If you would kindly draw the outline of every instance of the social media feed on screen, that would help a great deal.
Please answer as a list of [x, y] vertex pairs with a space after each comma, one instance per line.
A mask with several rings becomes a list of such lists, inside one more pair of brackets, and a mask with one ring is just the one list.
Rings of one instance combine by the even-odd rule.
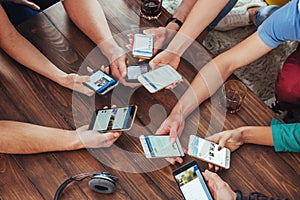
[[209, 141], [201, 138], [194, 135], [191, 135], [189, 139], [188, 150], [188, 155], [198, 158], [206, 162], [208, 162], [221, 167], [227, 169], [230, 167], [230, 150], [224, 146], [221, 150], [219, 145]]
[[213, 200], [212, 196], [201, 173], [201, 171], [199, 167], [195, 161], [193, 161], [181, 167], [173, 172], [173, 175], [183, 195], [186, 200]]
[[145, 88], [151, 93], [157, 92], [158, 91], [168, 86], [181, 80], [182, 80], [182, 76], [173, 68], [169, 65], [165, 65], [142, 75], [138, 77], [139, 82], [142, 83]]
[[140, 141], [146, 157], [149, 158], [160, 158], [173, 157], [177, 157], [184, 156], [184, 153], [178, 138], [176, 138], [176, 142], [172, 145], [169, 141], [169, 136], [152, 136], [154, 135], [147, 136], [141, 135], [140, 137]]
[[153, 55], [153, 50], [154, 36], [152, 35], [138, 34], [134, 34], [133, 52], [132, 50], [132, 52], [134, 57], [145, 59], [150, 59]]
[[94, 130], [100, 131], [115, 130], [129, 130], [132, 126], [136, 114], [137, 108], [137, 106], [133, 105], [119, 108], [104, 109], [98, 110], [93, 114], [92, 121], [90, 125], [89, 129]]
[[98, 93], [103, 94], [104, 94], [110, 90], [117, 85], [118, 81], [114, 79], [114, 78], [100, 70], [96, 70], [90, 77], [91, 81], [89, 82], [85, 82], [84, 84]]

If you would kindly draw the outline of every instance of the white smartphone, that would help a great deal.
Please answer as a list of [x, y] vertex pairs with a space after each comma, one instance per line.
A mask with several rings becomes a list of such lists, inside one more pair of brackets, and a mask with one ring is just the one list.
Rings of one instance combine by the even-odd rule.
[[198, 158], [206, 162], [208, 162], [221, 167], [227, 169], [230, 167], [230, 151], [229, 149], [224, 147], [220, 150], [219, 149], [219, 145], [209, 141], [201, 138], [194, 135], [190, 135], [188, 146], [188, 155]]
[[151, 68], [150, 68], [149, 64], [141, 64], [143, 65], [130, 66], [129, 65], [127, 69], [128, 71], [126, 79], [127, 82], [138, 82], [138, 77], [143, 74], [149, 72]]
[[169, 65], [165, 65], [163, 66], [158, 68], [147, 73], [143, 74], [138, 77], [139, 82], [151, 93], [157, 92], [158, 91], [182, 79], [182, 76], [173, 68]]
[[138, 34], [134, 34], [133, 50], [132, 51], [134, 57], [146, 59], [150, 59], [153, 55], [153, 46], [154, 36], [152, 35]]
[[89, 82], [84, 82], [83, 84], [100, 94], [103, 95], [105, 94], [117, 86], [118, 82], [118, 81], [114, 79], [114, 78], [104, 72], [100, 70], [95, 70], [90, 76], [91, 81]]
[[103, 109], [96, 110], [93, 114], [91, 122], [89, 126], [89, 130], [95, 130], [101, 132], [105, 132], [109, 130], [121, 131], [125, 131], [131, 129], [134, 120], [136, 115], [137, 110], [137, 106], [133, 105], [129, 106], [119, 108]]
[[213, 200], [213, 198], [209, 189], [203, 177], [200, 169], [196, 161], [194, 160], [190, 162], [173, 171], [173, 175], [183, 195], [185, 200], [199, 200], [197, 199], [206, 200]]
[[148, 136], [141, 135], [140, 137], [140, 141], [142, 145], [143, 150], [145, 154], [146, 158], [156, 158], [175, 157], [179, 157], [184, 156], [184, 153], [178, 138], [176, 138], [176, 142], [172, 145], [169, 141], [169, 136], [156, 136], [152, 135]]

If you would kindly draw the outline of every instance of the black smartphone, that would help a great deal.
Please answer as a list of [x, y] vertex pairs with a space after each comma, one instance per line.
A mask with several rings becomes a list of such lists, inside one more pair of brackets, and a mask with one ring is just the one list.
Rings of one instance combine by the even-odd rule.
[[138, 77], [141, 75], [146, 73], [150, 71], [151, 68], [150, 68], [149, 64], [141, 64], [143, 65], [129, 66], [127, 67], [128, 71], [126, 79], [127, 82], [138, 82]]
[[173, 171], [173, 175], [183, 195], [185, 200], [192, 200], [196, 199], [207, 200], [213, 200], [212, 194], [211, 193], [204, 179], [200, 169], [196, 161], [194, 160], [190, 162]]
[[84, 86], [85, 85], [91, 89], [102, 95], [106, 94], [108, 92], [118, 85], [118, 81], [108, 74], [100, 70], [95, 70], [90, 76], [91, 81], [89, 82], [84, 82]]
[[130, 106], [115, 108], [106, 109], [102, 109], [96, 110], [93, 114], [90, 125], [89, 126], [89, 130], [95, 130], [101, 132], [105, 132], [110, 130], [114, 131], [123, 131], [131, 129], [134, 120], [136, 115], [137, 107], [136, 105], [130, 105]]

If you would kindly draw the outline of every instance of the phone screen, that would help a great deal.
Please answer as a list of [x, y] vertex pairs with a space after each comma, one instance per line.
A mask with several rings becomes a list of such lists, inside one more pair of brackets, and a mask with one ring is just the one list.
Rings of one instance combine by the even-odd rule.
[[89, 82], [85, 82], [86, 85], [95, 91], [99, 92], [97, 93], [101, 93], [103, 92], [110, 87], [116, 84], [117, 82], [116, 80], [107, 74], [101, 71], [102, 70], [98, 70], [90, 76], [91, 81]]
[[139, 137], [144, 151], [147, 158], [151, 158], [168, 157], [174, 157], [183, 156], [184, 154], [178, 138], [177, 138], [175, 143], [171, 144], [169, 141], [169, 136], [145, 136], [143, 135]]
[[230, 165], [230, 150], [226, 148], [221, 148], [223, 149], [219, 150], [219, 145], [201, 138], [193, 135], [191, 135], [189, 140], [188, 153], [190, 155], [195, 157], [200, 158], [200, 159], [222, 167], [226, 169], [228, 169]]
[[153, 54], [153, 35], [137, 34], [135, 34], [134, 37], [133, 50], [133, 54], [135, 57], [146, 58], [151, 58]]
[[138, 79], [145, 87], [148, 91], [152, 93], [157, 91], [173, 83], [182, 79], [181, 75], [173, 68], [169, 65], [165, 65], [165, 66], [160, 67], [157, 69], [144, 74], [138, 77]]
[[137, 108], [136, 106], [127, 106], [129, 107], [116, 108], [97, 110], [94, 114], [92, 118], [92, 122], [90, 125], [89, 129], [92, 130], [102, 131], [111, 130], [126, 130], [130, 129], [133, 123], [135, 116]]
[[174, 177], [177, 183], [180, 188], [183, 195], [186, 200], [199, 200], [197, 199], [206, 200], [213, 200], [212, 196], [210, 192], [202, 175], [198, 165], [197, 165], [196, 161], [193, 161], [181, 167], [173, 172]]
[[145, 65], [134, 66], [130, 66], [126, 69], [128, 69], [128, 73], [126, 79], [128, 81], [133, 81], [138, 82], [138, 77], [143, 74], [148, 72], [150, 70], [150, 66], [147, 64]]

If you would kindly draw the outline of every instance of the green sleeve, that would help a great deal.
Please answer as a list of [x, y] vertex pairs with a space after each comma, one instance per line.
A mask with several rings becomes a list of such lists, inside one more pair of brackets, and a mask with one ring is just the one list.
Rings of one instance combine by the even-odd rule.
[[300, 123], [288, 124], [283, 124], [277, 120], [273, 118], [270, 125], [271, 125], [272, 129], [272, 134], [274, 145], [275, 151], [278, 152], [300, 152]]

